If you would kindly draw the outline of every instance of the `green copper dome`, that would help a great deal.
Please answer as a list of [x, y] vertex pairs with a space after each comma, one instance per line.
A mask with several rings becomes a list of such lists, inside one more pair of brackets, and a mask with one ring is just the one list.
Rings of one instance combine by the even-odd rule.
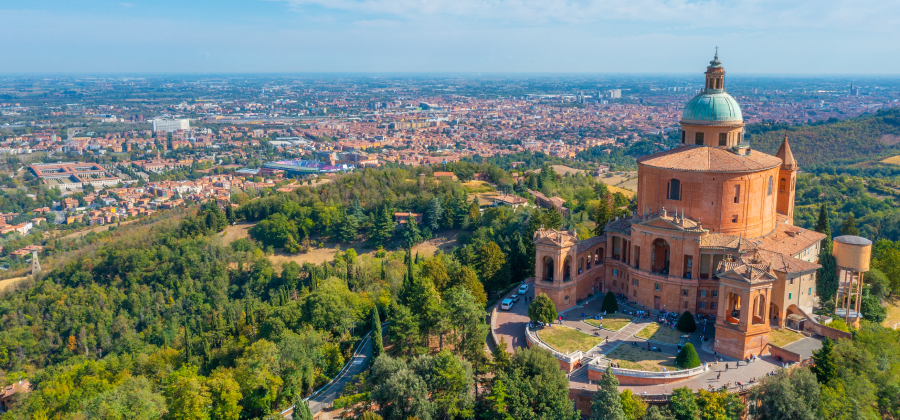
[[721, 89], [708, 89], [691, 99], [687, 104], [684, 109], [682, 120], [686, 122], [723, 122], [742, 121], [742, 115], [740, 107], [736, 100]]

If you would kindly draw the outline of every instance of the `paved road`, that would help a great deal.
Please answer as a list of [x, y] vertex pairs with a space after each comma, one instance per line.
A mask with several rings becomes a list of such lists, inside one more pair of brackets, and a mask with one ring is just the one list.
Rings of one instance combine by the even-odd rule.
[[[335, 399], [340, 396], [346, 384], [353, 380], [354, 376], [358, 375], [367, 369], [371, 363], [373, 347], [372, 346], [372, 341], [368, 335], [359, 350], [358, 354], [348, 361], [346, 366], [346, 370], [321, 392], [319, 392], [312, 397], [308, 401], [311, 411], [314, 415], [331, 407]], [[292, 419], [292, 413], [284, 415], [288, 419]]]

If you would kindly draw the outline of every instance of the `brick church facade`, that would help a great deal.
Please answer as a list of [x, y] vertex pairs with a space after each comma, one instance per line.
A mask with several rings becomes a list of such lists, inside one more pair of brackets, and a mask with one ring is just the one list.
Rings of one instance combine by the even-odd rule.
[[820, 243], [825, 235], [792, 225], [797, 166], [786, 137], [775, 157], [752, 149], [743, 137], [744, 125], [739, 105], [725, 90], [725, 71], [717, 57], [707, 66], [705, 89], [686, 104], [681, 123], [681, 146], [638, 159], [637, 210], [627, 217], [608, 222], [604, 235], [581, 241], [571, 232], [541, 229], [535, 233], [536, 258], [535, 293], [546, 293], [561, 311], [574, 307], [577, 302], [595, 293], [612, 291], [651, 309], [716, 316], [716, 349], [723, 354], [741, 359], [765, 350], [770, 326], [781, 327], [811, 314], [816, 300], [815, 280]]

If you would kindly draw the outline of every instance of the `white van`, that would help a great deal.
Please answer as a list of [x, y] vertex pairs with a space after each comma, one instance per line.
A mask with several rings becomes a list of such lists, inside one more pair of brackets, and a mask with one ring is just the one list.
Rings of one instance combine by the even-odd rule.
[[501, 309], [504, 310], [509, 310], [513, 307], [514, 303], [515, 302], [511, 299], [506, 298], [508, 299], [504, 299], [501, 303]]

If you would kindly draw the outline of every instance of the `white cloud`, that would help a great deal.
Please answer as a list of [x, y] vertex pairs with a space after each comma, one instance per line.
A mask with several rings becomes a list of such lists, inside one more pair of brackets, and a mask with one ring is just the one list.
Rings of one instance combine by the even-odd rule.
[[679, 27], [703, 27], [710, 28], [725, 27], [758, 29], [788, 27], [830, 28], [865, 27], [870, 29], [887, 28], [900, 24], [900, 2], [864, 0], [605, 0], [272, 0], [286, 2], [296, 10], [309, 11], [312, 7], [366, 15], [382, 15], [413, 19], [429, 16], [465, 18], [480, 21], [494, 21], [524, 24], [622, 22], [662, 23]]

